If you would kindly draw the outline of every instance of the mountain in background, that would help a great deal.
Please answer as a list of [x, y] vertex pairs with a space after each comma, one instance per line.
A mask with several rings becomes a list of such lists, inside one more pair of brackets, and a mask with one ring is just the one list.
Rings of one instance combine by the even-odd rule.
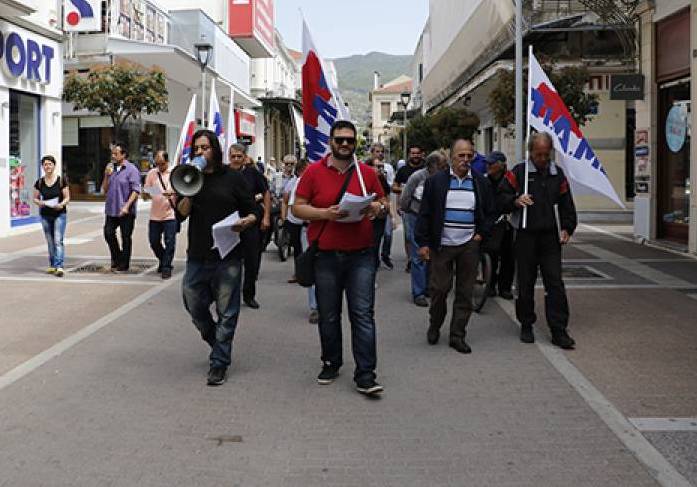
[[412, 55], [393, 55], [376, 52], [372, 52], [364, 55], [356, 55], [348, 57], [333, 59], [337, 70], [340, 91], [344, 101], [348, 103], [352, 117], [364, 128], [372, 118], [371, 107], [368, 97], [369, 93], [373, 88], [373, 74], [375, 70], [381, 74], [380, 83], [384, 84], [403, 74], [411, 75], [409, 67], [412, 59]]

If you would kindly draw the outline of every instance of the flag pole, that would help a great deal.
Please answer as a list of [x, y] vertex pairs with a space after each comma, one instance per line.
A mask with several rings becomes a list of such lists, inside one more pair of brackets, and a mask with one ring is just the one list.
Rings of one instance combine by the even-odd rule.
[[[533, 54], [533, 46], [529, 45], [528, 64], [528, 79], [527, 102], [527, 126], [525, 142], [525, 171], [524, 194], [528, 194], [529, 186], [529, 160], [530, 156], [529, 151], [529, 142], [531, 131], [531, 123], [530, 116], [532, 109], [532, 102], [531, 98], [532, 88], [532, 76], [530, 70]], [[526, 230], [527, 224], [527, 205], [523, 209], [522, 228]]]
[[522, 23], [522, 6], [523, 0], [516, 0], [515, 38], [515, 130], [516, 150], [515, 155], [517, 164], [522, 161], [523, 153], [522, 147], [523, 131], [523, 102], [522, 98], [523, 84], [523, 46]]

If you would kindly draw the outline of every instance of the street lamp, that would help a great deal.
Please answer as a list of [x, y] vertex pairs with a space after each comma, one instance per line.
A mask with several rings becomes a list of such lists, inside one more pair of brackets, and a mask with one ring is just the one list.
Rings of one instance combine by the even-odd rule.
[[201, 122], [204, 127], [205, 125], [205, 85], [206, 81], [205, 76], [205, 70], [209, 62], [213, 47], [209, 42], [205, 42], [205, 35], [201, 35], [202, 42], [193, 44], [196, 51], [197, 59], [201, 69], [202, 77], [202, 87], [201, 110]]
[[401, 93], [400, 97], [401, 99], [401, 104], [403, 105], [404, 111], [403, 139], [403, 156], [405, 163], [407, 160], [407, 132], [406, 134], [407, 126], [407, 106], [409, 105], [411, 98], [411, 92], [406, 91]]

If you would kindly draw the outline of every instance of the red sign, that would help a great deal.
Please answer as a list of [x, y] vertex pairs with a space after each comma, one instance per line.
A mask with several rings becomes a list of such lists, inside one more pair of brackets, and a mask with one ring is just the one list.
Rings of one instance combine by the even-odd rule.
[[274, 18], [274, 7], [273, 0], [228, 0], [229, 35], [253, 58], [268, 57], [273, 57], [275, 19]]
[[251, 141], [253, 143], [255, 139], [255, 127], [256, 119], [255, 114], [244, 111], [235, 110], [235, 117], [237, 137], [239, 139]]

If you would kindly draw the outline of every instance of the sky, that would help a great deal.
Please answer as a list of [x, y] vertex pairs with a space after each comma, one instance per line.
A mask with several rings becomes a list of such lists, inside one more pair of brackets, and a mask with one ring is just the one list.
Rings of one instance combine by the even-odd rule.
[[302, 50], [301, 8], [317, 48], [324, 58], [335, 58], [377, 51], [392, 54], [412, 54], [428, 16], [428, 0], [275, 0], [276, 18], [276, 26], [288, 47], [297, 50]]

